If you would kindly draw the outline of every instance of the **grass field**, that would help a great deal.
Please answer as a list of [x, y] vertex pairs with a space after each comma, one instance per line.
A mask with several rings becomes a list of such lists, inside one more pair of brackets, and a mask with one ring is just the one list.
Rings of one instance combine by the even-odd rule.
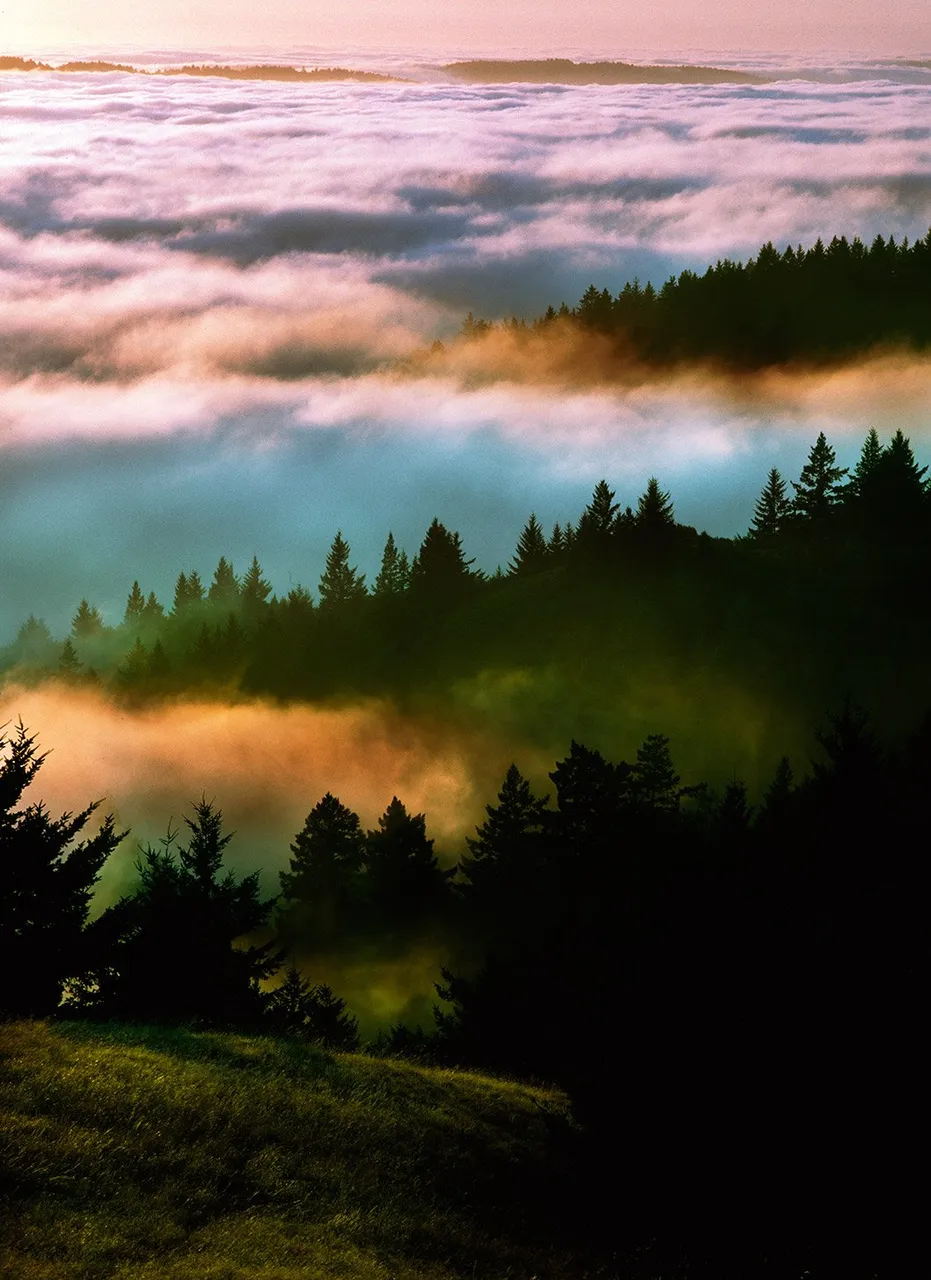
[[323, 1280], [453, 1280], [570, 1280], [599, 1274], [563, 1231], [571, 1180], [559, 1148], [572, 1134], [563, 1097], [554, 1092], [484, 1077], [353, 1055], [332, 1054], [290, 1041], [139, 1027], [22, 1023], [0, 1025], [0, 1127], [3, 1210], [0, 1269], [6, 1280]]

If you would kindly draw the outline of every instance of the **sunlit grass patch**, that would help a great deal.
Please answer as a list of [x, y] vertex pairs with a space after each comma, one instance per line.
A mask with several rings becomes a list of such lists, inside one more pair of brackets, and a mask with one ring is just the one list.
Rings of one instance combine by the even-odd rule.
[[565, 1190], [566, 1177], [555, 1154], [546, 1115], [566, 1117], [565, 1102], [557, 1093], [462, 1072], [432, 1070], [407, 1063], [323, 1052], [292, 1041], [151, 1028], [25, 1023], [0, 1027], [5, 1198], [1, 1259], [3, 1275], [29, 1280], [148, 1278], [163, 1280], [310, 1280], [329, 1276], [350, 1280], [451, 1280], [462, 1275], [486, 1278], [582, 1277], [584, 1264], [561, 1249], [554, 1210]]

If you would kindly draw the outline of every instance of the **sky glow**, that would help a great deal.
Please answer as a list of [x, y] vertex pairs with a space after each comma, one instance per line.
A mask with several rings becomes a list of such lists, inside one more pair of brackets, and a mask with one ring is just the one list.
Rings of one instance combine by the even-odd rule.
[[633, 48], [654, 50], [709, 49], [841, 49], [865, 53], [913, 56], [930, 51], [929, 24], [926, 0], [899, 0], [892, 6], [878, 6], [870, 0], [768, 0], [750, 6], [742, 0], [667, 0], [660, 4], [645, 0], [586, 0], [573, 6], [541, 6], [533, 0], [512, 0], [506, 7], [492, 0], [454, 0], [439, 7], [428, 0], [356, 0], [339, 5], [330, 0], [211, 0], [159, 0], [158, 4], [128, 6], [118, 0], [41, 0], [6, 0], [0, 9], [0, 45], [6, 48], [39, 45], [64, 49], [113, 44], [167, 49], [218, 46], [287, 46], [325, 44], [416, 49], [521, 49], [535, 52], [587, 49], [602, 56], [623, 57]]

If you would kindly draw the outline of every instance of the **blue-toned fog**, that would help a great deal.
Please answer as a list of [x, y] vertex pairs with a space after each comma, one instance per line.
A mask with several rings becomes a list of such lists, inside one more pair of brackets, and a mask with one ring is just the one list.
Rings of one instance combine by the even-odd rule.
[[[652, 473], [672, 492], [680, 519], [725, 536], [744, 530], [769, 466], [795, 477], [821, 428], [847, 464], [872, 424], [885, 436], [901, 425], [926, 461], [931, 405], [929, 364], [888, 355], [870, 365], [811, 378], [785, 373], [742, 383], [696, 378], [617, 387], [544, 378], [531, 367], [449, 367], [427, 379], [398, 373], [396, 361], [457, 331], [465, 314], [533, 316], [551, 302], [576, 301], [590, 281], [616, 289], [633, 276], [659, 284], [672, 272], [754, 252], [762, 242], [810, 244], [819, 234], [922, 236], [931, 224], [931, 72], [899, 63], [807, 65], [755, 56], [746, 69], [806, 77], [759, 86], [460, 86], [420, 68], [420, 83], [385, 85], [240, 83], [182, 78], [8, 73], [0, 76], [0, 640], [33, 611], [62, 635], [82, 595], [118, 622], [133, 577], [168, 604], [179, 569], [210, 573], [222, 553], [242, 569], [255, 553], [278, 593], [299, 581], [314, 590], [332, 534], [341, 527], [361, 568], [373, 575], [388, 529], [413, 554], [434, 514], [458, 531], [481, 568], [505, 564], [531, 509], [546, 525], [576, 517], [602, 475], [632, 504]], [[385, 69], [412, 71], [395, 56]]]

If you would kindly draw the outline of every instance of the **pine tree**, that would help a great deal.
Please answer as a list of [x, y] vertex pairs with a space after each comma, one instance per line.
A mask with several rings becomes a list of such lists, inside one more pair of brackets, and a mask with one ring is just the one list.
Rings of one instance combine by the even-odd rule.
[[820, 520], [827, 516], [840, 498], [840, 481], [847, 474], [847, 470], [836, 466], [836, 455], [832, 447], [828, 445], [825, 435], [821, 432], [811, 450], [798, 482], [791, 482], [796, 493], [792, 505], [794, 511], [807, 520]]
[[330, 938], [346, 920], [357, 899], [365, 841], [358, 816], [328, 791], [309, 814], [291, 846], [289, 870], [280, 874], [281, 890], [285, 903], [280, 921], [282, 935], [290, 939], [303, 931], [310, 935], [309, 940], [313, 942]]
[[58, 673], [67, 680], [73, 680], [77, 678], [83, 666], [78, 656], [70, 636], [65, 641], [60, 652], [58, 662]]
[[254, 624], [259, 620], [268, 602], [268, 597], [271, 593], [271, 584], [263, 577], [261, 567], [255, 556], [243, 579], [241, 591], [241, 597], [243, 610], [247, 619]]
[[56, 646], [51, 633], [46, 623], [31, 613], [19, 629], [13, 647], [13, 655], [16, 662], [46, 666], [56, 660]]
[[365, 576], [349, 565], [350, 548], [338, 530], [334, 538], [327, 556], [325, 571], [319, 581], [318, 588], [320, 610], [327, 612], [343, 609], [356, 605], [366, 598]]
[[863, 444], [858, 462], [848, 482], [841, 488], [841, 496], [844, 502], [861, 500], [868, 490], [877, 471], [883, 452], [876, 428], [871, 428]]
[[100, 613], [96, 608], [89, 605], [87, 599], [82, 599], [78, 609], [72, 621], [71, 631], [74, 638], [83, 640], [92, 639], [101, 635], [103, 631], [103, 623]]
[[474, 578], [469, 568], [474, 561], [465, 559], [458, 532], [450, 532], [438, 519], [434, 517], [411, 567], [411, 588], [421, 594], [428, 594], [434, 597], [446, 597], [457, 594]]
[[425, 816], [409, 814], [401, 801], [395, 796], [379, 820], [378, 830], [367, 832], [363, 864], [371, 900], [390, 922], [404, 923], [438, 908], [446, 895], [452, 871], [442, 871], [433, 850], [434, 841], [426, 837]]
[[465, 839], [469, 852], [459, 863], [466, 881], [460, 888], [464, 897], [480, 911], [506, 915], [527, 890], [529, 882], [539, 870], [542, 854], [541, 834], [548, 801], [534, 796], [528, 782], [512, 762], [497, 797], [498, 805], [486, 805], [486, 820], [476, 828], [476, 837]]
[[145, 598], [140, 588], [138, 581], [134, 580], [128, 597], [123, 619], [124, 625], [130, 628], [136, 628], [142, 623], [145, 607]]
[[157, 598], [154, 592], [150, 592], [146, 600], [143, 612], [143, 620], [146, 625], [151, 627], [162, 621], [165, 615], [163, 607]]
[[127, 833], [117, 833], [112, 816], [106, 817], [95, 835], [75, 843], [100, 803], [94, 802], [78, 814], [66, 813], [54, 820], [40, 800], [21, 807], [22, 796], [38, 773], [46, 757], [37, 753], [36, 740], [20, 722], [10, 736], [0, 737], [0, 861], [4, 868], [4, 889], [0, 899], [0, 1010], [10, 1015], [43, 1017], [56, 1013], [66, 983], [81, 978], [88, 963], [85, 930], [93, 890], [103, 865]]
[[239, 602], [240, 590], [240, 585], [231, 563], [222, 555], [214, 572], [213, 578], [207, 596], [208, 602], [224, 613], [234, 610]]
[[310, 986], [293, 963], [289, 967], [281, 984], [269, 993], [266, 1000], [266, 1020], [271, 1029], [281, 1034], [294, 1035], [327, 1049], [345, 1052], [355, 1051], [359, 1045], [358, 1024], [356, 1019], [346, 1012], [345, 1001], [336, 996], [326, 984]]
[[509, 573], [514, 576], [528, 576], [539, 572], [549, 567], [551, 560], [550, 550], [542, 528], [537, 520], [535, 513], [531, 514], [520, 535], [513, 560], [509, 566]]
[[791, 504], [787, 496], [786, 486], [777, 468], [770, 469], [768, 480], [757, 502], [749, 533], [750, 538], [762, 539], [774, 537], [785, 527], [791, 510]]
[[149, 673], [149, 654], [141, 640], [137, 637], [134, 645], [117, 669], [117, 680], [124, 686], [133, 687], [138, 685], [146, 679]]
[[398, 550], [393, 534], [389, 531], [383, 553], [381, 565], [374, 587], [374, 594], [376, 598], [382, 599], [400, 596], [409, 587], [410, 567], [406, 553]]
[[186, 846], [177, 846], [178, 833], [170, 830], [158, 847], [145, 846], [138, 866], [139, 887], [106, 911], [93, 926], [99, 968], [85, 1001], [97, 1016], [143, 1021], [196, 1023], [208, 1026], [258, 1028], [264, 1002], [260, 984], [280, 968], [282, 958], [271, 943], [243, 946], [241, 941], [265, 925], [273, 901], [261, 899], [257, 872], [238, 880], [232, 872], [222, 874], [224, 853], [233, 835], [222, 833], [222, 812], [204, 798], [193, 806], [195, 816], [183, 818], [190, 835]]
[[680, 800], [684, 792], [679, 786], [681, 779], [675, 771], [669, 746], [669, 740], [665, 735], [654, 734], [648, 736], [637, 750], [637, 758], [631, 772], [631, 790], [636, 801], [654, 811], [673, 811], [678, 809]]
[[646, 491], [639, 499], [635, 520], [637, 529], [648, 534], [662, 533], [675, 527], [674, 511], [669, 492], [660, 491], [658, 480], [654, 477], [650, 477]]
[[170, 673], [171, 667], [170, 662], [160, 640], [156, 640], [149, 655], [147, 676], [154, 681], [163, 681]]

